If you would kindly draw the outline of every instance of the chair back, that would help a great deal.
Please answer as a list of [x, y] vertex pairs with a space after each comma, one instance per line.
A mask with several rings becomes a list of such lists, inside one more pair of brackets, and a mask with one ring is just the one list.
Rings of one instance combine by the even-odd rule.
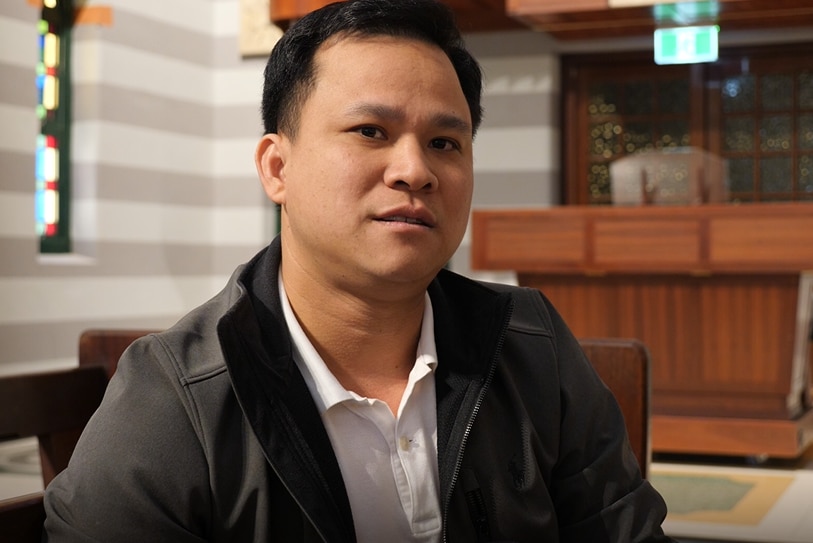
[[[48, 485], [53, 478], [67, 466], [82, 430], [101, 402], [108, 380], [102, 367], [86, 367], [54, 371], [0, 377], [0, 441], [37, 436], [38, 440], [44, 487]], [[40, 541], [45, 517], [42, 492], [0, 501], [0, 542], [5, 541], [20, 543]]]
[[0, 500], [0, 543], [40, 543], [42, 539], [43, 525], [46, 518], [43, 501], [43, 491], [23, 496]]
[[116, 370], [119, 359], [128, 346], [137, 339], [155, 331], [142, 329], [90, 329], [81, 333], [79, 341], [79, 366], [100, 366], [104, 368], [109, 379]]
[[[579, 343], [599, 375], [613, 393], [623, 413], [628, 434], [643, 474], [647, 475], [651, 456], [650, 433], [650, 355], [644, 344], [640, 340], [612, 338], [581, 338]], [[90, 329], [81, 334], [79, 346], [79, 366], [103, 366], [109, 378], [115, 370], [119, 359], [124, 351], [135, 339], [153, 332], [155, 330], [103, 329]]]
[[[109, 378], [114, 372], [121, 354], [136, 339], [151, 332], [147, 330], [92, 329], [82, 333], [79, 345], [79, 368], [45, 373], [0, 377], [0, 440], [37, 436], [39, 443], [44, 482], [46, 486], [57, 473], [66, 467], [82, 429], [101, 401]], [[582, 348], [599, 375], [614, 395], [622, 411], [630, 441], [643, 475], [647, 477], [651, 454], [649, 431], [650, 369], [649, 352], [642, 342], [632, 339], [600, 338], [584, 338], [579, 340]], [[41, 493], [0, 501], [0, 541], [31, 542], [40, 541], [45, 515]]]
[[[649, 352], [643, 343], [634, 339], [602, 338], [582, 338], [579, 343], [599, 375], [613, 393], [621, 408], [631, 443], [645, 477], [651, 457], [650, 434], [649, 430], [650, 364]], [[136, 339], [152, 332], [151, 330], [103, 329], [92, 329], [84, 332], [80, 337], [79, 356], [79, 366], [103, 366], [109, 377], [115, 371], [119, 358], [126, 348]]]
[[640, 341], [633, 339], [603, 338], [583, 338], [578, 341], [598, 374], [614, 395], [621, 409], [631, 444], [644, 477], [648, 476], [648, 467], [651, 461], [650, 426], [650, 357], [647, 347]]
[[46, 486], [56, 474], [66, 467], [81, 432], [89, 419], [101, 402], [107, 383], [107, 376], [101, 368], [80, 368], [0, 377], [0, 440], [18, 439], [36, 436], [39, 444], [43, 481]]

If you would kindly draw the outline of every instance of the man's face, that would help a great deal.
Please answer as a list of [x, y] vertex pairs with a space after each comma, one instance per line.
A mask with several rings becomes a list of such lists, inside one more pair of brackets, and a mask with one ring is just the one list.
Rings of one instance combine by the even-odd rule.
[[[284, 134], [267, 136], [275, 143], [258, 147], [258, 164], [268, 196], [283, 207], [282, 234], [284, 258], [291, 258], [315, 280], [327, 281], [341, 288], [365, 288], [399, 284], [425, 287], [458, 247], [466, 228], [473, 186], [471, 114], [452, 64], [439, 48], [414, 40], [386, 37], [344, 38], [324, 45], [315, 54], [316, 84], [303, 106], [294, 140]], [[269, 153], [279, 158], [268, 160]]]

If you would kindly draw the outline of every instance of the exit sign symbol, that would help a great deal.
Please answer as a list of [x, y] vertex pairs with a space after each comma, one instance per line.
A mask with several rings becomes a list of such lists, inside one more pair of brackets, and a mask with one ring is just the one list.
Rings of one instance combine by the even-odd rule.
[[683, 27], [656, 29], [654, 35], [654, 52], [655, 62], [660, 65], [669, 64], [678, 64], [712, 62], [718, 59], [718, 40], [719, 26], [695, 26], [693, 27]]

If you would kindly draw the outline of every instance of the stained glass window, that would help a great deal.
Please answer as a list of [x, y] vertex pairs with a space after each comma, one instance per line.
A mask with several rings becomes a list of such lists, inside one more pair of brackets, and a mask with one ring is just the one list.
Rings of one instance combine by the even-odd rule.
[[638, 153], [673, 149], [688, 146], [691, 142], [688, 118], [690, 106], [689, 97], [690, 93], [686, 67], [671, 68], [667, 69], [671, 76], [657, 78], [644, 71], [621, 74], [616, 70], [609, 72], [598, 70], [585, 81], [586, 117], [588, 123], [587, 164], [588, 204], [606, 204], [611, 202], [611, 163], [621, 158]]
[[[808, 176], [809, 153], [813, 134], [809, 120], [813, 117], [813, 104], [806, 99], [813, 93], [813, 81], [810, 76], [813, 64], [808, 53], [801, 51], [799, 55], [788, 55], [780, 62], [756, 53], [733, 57], [728, 63], [721, 63], [719, 70], [711, 74], [720, 80], [719, 114], [722, 128], [720, 135], [720, 155], [731, 164], [731, 199], [737, 201], [812, 200], [813, 192]], [[749, 73], [743, 73], [743, 66], [747, 67]]]
[[[782, 46], [739, 47], [722, 50], [719, 61], [689, 66], [654, 66], [648, 54], [635, 52], [606, 55], [567, 55], [563, 56], [565, 125], [565, 160], [563, 164], [565, 202], [571, 204], [615, 204], [615, 187], [625, 185], [641, 199], [652, 190], [655, 196], [672, 196], [651, 202], [707, 202], [813, 201], [813, 42]], [[678, 165], [665, 172], [634, 155], [649, 155], [659, 168], [669, 160]], [[678, 164], [682, 152], [688, 160], [703, 158], [696, 168]], [[679, 200], [680, 187], [691, 189]]]
[[39, 41], [39, 56], [36, 73], [37, 113], [40, 123], [40, 132], [36, 141], [35, 164], [35, 213], [37, 233], [40, 238], [40, 252], [47, 253], [70, 252], [69, 226], [70, 200], [69, 172], [70, 126], [70, 101], [69, 97], [70, 81], [70, 34], [74, 11], [72, 0], [44, 0], [38, 25]]

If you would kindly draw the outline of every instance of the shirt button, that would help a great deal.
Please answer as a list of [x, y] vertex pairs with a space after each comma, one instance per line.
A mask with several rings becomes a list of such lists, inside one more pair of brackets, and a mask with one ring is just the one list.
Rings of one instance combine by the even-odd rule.
[[400, 446], [403, 451], [409, 451], [410, 449], [411, 440], [410, 440], [405, 436], [401, 436], [399, 442]]

